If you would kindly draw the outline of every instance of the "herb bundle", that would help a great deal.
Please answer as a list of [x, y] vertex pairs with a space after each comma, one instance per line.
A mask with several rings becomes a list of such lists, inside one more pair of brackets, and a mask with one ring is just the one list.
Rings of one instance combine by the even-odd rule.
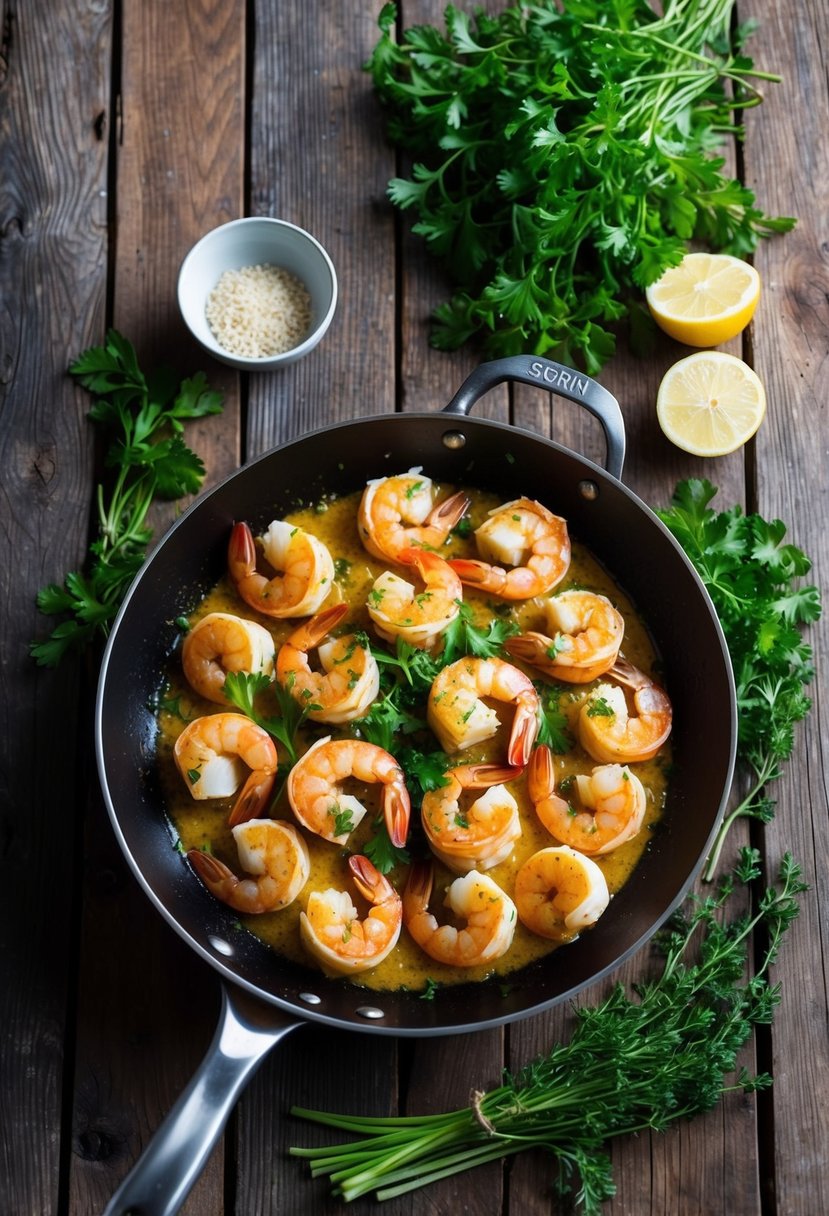
[[424, 24], [407, 30], [394, 42], [395, 5], [385, 4], [378, 19], [382, 34], [367, 65], [377, 96], [387, 110], [389, 138], [413, 158], [411, 177], [395, 177], [387, 188], [394, 205], [417, 213], [413, 229], [445, 264], [454, 294], [435, 310], [432, 342], [451, 350], [478, 334], [492, 356], [534, 352], [597, 371], [615, 351], [615, 337], [607, 327], [627, 316], [646, 323], [641, 291], [679, 261], [691, 239], [737, 255], [750, 254], [761, 237], [790, 229], [793, 219], [765, 216], [750, 189], [723, 174], [722, 140], [741, 133], [733, 114], [762, 101], [756, 82], [780, 79], [755, 68], [742, 49], [749, 27], [730, 31], [734, 0], [671, 0], [660, 16], [643, 0], [542, 0], [537, 4], [508, 7], [497, 18], [478, 11], [473, 18], [450, 5], [445, 12], [445, 32]]
[[818, 588], [800, 583], [812, 566], [808, 558], [797, 546], [785, 542], [786, 526], [779, 520], [768, 521], [757, 514], [744, 514], [738, 506], [717, 513], [708, 505], [718, 491], [708, 480], [691, 479], [677, 484], [670, 509], [657, 512], [682, 546], [708, 590], [722, 626], [734, 670], [738, 713], [738, 758], [753, 774], [752, 786], [743, 800], [724, 819], [707, 862], [703, 877], [712, 880], [726, 835], [735, 821], [746, 816], [767, 823], [774, 815], [775, 804], [766, 794], [767, 784], [781, 776], [781, 764], [790, 757], [794, 743], [794, 726], [807, 715], [811, 703], [804, 690], [813, 677], [812, 650], [802, 638], [799, 626], [816, 621], [822, 612]]
[[[599, 1006], [575, 1009], [576, 1024], [572, 1037], [491, 1091], [473, 1095], [471, 1106], [443, 1114], [382, 1119], [344, 1116], [294, 1107], [292, 1114], [363, 1138], [328, 1147], [290, 1149], [292, 1155], [309, 1160], [312, 1174], [331, 1178], [335, 1193], [349, 1200], [375, 1190], [379, 1199], [392, 1198], [471, 1167], [537, 1147], [551, 1152], [559, 1167], [559, 1193], [573, 1195], [581, 1211], [590, 1216], [614, 1193], [611, 1164], [603, 1146], [609, 1138], [649, 1130], [663, 1130], [673, 1123], [711, 1109], [728, 1089], [755, 1090], [770, 1083], [770, 1077], [741, 1072], [729, 1087], [724, 1078], [735, 1069], [737, 1054], [756, 1025], [769, 1023], [780, 992], [766, 977], [787, 927], [798, 914], [797, 895], [806, 889], [790, 856], [783, 857], [777, 882], [760, 895], [755, 912], [722, 917], [737, 884], [753, 883], [759, 876], [758, 853], [744, 848], [734, 874], [722, 879], [716, 896], [694, 897], [655, 942], [665, 956], [659, 975], [634, 987], [635, 1000], [619, 984]], [[761, 926], [766, 944], [750, 978], [745, 975], [748, 947]]]
[[31, 644], [31, 653], [39, 665], [56, 666], [69, 650], [82, 650], [97, 637], [107, 635], [126, 591], [145, 558], [152, 533], [145, 520], [155, 498], [172, 500], [198, 491], [206, 474], [202, 460], [182, 440], [183, 422], [222, 411], [222, 395], [209, 389], [203, 372], [178, 384], [165, 372], [148, 378], [140, 369], [133, 345], [115, 330], [108, 331], [104, 345], [88, 349], [70, 366], [70, 373], [96, 397], [88, 416], [111, 434], [104, 465], [117, 471], [111, 488], [97, 487], [98, 533], [90, 545], [90, 563], [85, 571], [67, 573], [63, 586], [51, 584], [39, 590], [37, 606], [44, 614], [66, 616], [45, 640]]

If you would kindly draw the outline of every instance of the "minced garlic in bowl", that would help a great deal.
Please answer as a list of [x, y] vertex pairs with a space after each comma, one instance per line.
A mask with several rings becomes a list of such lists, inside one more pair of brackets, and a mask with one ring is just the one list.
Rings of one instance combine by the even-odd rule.
[[249, 358], [259, 358], [285, 353], [300, 344], [308, 334], [312, 314], [310, 294], [300, 279], [276, 265], [260, 264], [225, 271], [208, 297], [206, 307], [207, 321], [217, 342], [230, 353]]

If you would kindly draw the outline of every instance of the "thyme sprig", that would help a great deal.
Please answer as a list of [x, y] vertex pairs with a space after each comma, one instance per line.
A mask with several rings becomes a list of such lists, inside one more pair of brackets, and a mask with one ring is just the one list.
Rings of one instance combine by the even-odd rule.
[[[635, 986], [631, 997], [620, 983], [600, 1005], [575, 1009], [575, 1027], [568, 1042], [560, 1043], [493, 1090], [474, 1094], [468, 1107], [438, 1115], [380, 1118], [336, 1115], [294, 1106], [293, 1115], [351, 1133], [359, 1139], [327, 1147], [290, 1149], [291, 1154], [309, 1162], [313, 1176], [329, 1176], [335, 1193], [348, 1201], [373, 1191], [378, 1199], [389, 1199], [477, 1165], [534, 1148], [547, 1149], [558, 1164], [558, 1191], [572, 1195], [584, 1216], [594, 1216], [615, 1190], [610, 1162], [604, 1147], [610, 1138], [648, 1130], [660, 1131], [712, 1108], [724, 1094], [734, 1090], [749, 1092], [771, 1084], [768, 1075], [736, 1071], [738, 1054], [756, 1025], [769, 1023], [780, 995], [767, 976], [788, 927], [799, 913], [798, 895], [807, 889], [790, 854], [782, 857], [777, 880], [758, 896], [754, 910], [727, 917], [727, 907], [739, 884], [753, 886], [760, 876], [759, 852], [745, 847], [733, 872], [722, 878], [715, 895], [692, 896], [654, 942], [663, 959], [660, 972]], [[762, 941], [759, 957], [750, 973], [747, 963], [750, 945]]]

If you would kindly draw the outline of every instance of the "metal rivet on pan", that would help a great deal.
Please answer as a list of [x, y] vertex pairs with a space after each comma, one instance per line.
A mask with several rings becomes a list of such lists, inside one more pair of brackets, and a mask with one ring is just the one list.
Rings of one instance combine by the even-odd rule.
[[590, 501], [595, 501], [599, 495], [599, 490], [598, 486], [594, 481], [588, 480], [583, 480], [578, 483], [578, 488], [579, 492], [584, 499]]
[[368, 1006], [362, 1006], [355, 1009], [358, 1015], [367, 1019], [379, 1019], [385, 1016], [384, 1011], [376, 1007]]
[[233, 956], [234, 951], [230, 943], [217, 936], [209, 935], [208, 939], [212, 947], [219, 953], [227, 957]]
[[299, 993], [299, 997], [309, 1005], [317, 1005], [321, 1004], [321, 997], [314, 993], [306, 992]]
[[449, 450], [458, 450], [464, 447], [466, 442], [466, 437], [462, 432], [451, 430], [444, 433], [443, 437], [443, 443]]

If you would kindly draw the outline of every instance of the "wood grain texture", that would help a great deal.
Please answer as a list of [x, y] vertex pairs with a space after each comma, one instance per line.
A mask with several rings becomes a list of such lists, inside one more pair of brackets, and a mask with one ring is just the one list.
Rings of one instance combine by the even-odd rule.
[[69, 359], [94, 339], [102, 322], [106, 279], [106, 148], [98, 133], [98, 119], [107, 109], [110, 24], [107, 12], [67, 0], [61, 3], [0, 4], [0, 384], [2, 491], [0, 501], [0, 595], [4, 616], [0, 690], [0, 954], [3, 958], [0, 1002], [3, 1048], [0, 1052], [0, 1187], [3, 1210], [11, 1216], [58, 1210], [66, 1037], [72, 1014], [67, 1002], [72, 990], [77, 831], [73, 794], [89, 776], [83, 739], [89, 721], [82, 709], [83, 664], [71, 659], [57, 672], [35, 668], [28, 643], [47, 634], [56, 622], [36, 613], [36, 591], [79, 565], [86, 549], [93, 471], [93, 440], [84, 398], [66, 376]]
[[250, 377], [247, 456], [251, 457], [276, 444], [330, 423], [387, 412], [395, 407], [395, 337], [394, 234], [391, 215], [381, 202], [394, 161], [381, 136], [381, 120], [371, 96], [369, 77], [361, 70], [373, 44], [375, 27], [369, 5], [322, 5], [315, 20], [308, 6], [259, 3], [256, 8], [251, 129], [251, 212], [287, 220], [309, 230], [327, 249], [338, 275], [339, 299], [333, 323], [319, 346], [302, 360], [279, 371]]
[[[132, 340], [144, 367], [166, 365], [183, 377], [206, 365], [210, 384], [225, 393], [225, 413], [190, 425], [186, 439], [205, 461], [208, 485], [239, 465], [239, 401], [237, 376], [210, 360], [189, 338], [177, 310], [175, 291], [178, 268], [187, 250], [205, 231], [240, 214], [243, 194], [245, 4], [194, 3], [180, 6], [155, 3], [123, 6], [119, 98], [111, 104], [110, 121], [117, 122], [112, 324]], [[125, 866], [97, 796], [92, 798], [86, 825], [86, 879], [82, 915], [76, 1075], [75, 1146], [70, 1186], [73, 1211], [100, 1210], [191, 1076], [210, 1039], [218, 1005], [218, 983], [152, 909]], [[223, 1194], [223, 1151], [218, 1147], [183, 1210], [194, 1214], [217, 1210], [215, 1197]], [[158, 540], [182, 504], [154, 506], [151, 520]]]
[[[808, 580], [825, 590], [829, 576], [826, 389], [825, 382], [829, 351], [829, 248], [825, 223], [829, 207], [829, 150], [825, 135], [829, 122], [829, 98], [825, 69], [829, 9], [823, 1], [788, 11], [766, 6], [754, 45], [754, 59], [782, 75], [782, 83], [767, 88], [767, 101], [751, 119], [757, 138], [745, 146], [746, 181], [769, 212], [797, 216], [795, 231], [763, 245], [755, 258], [765, 288], [753, 342], [754, 365], [769, 389], [768, 415], [757, 437], [757, 508], [768, 518], [779, 518], [789, 523], [789, 539], [809, 555], [814, 565]], [[768, 793], [778, 801], [775, 819], [765, 830], [766, 852], [771, 867], [789, 850], [802, 865], [811, 888], [773, 974], [783, 986], [783, 999], [772, 1030], [774, 1167], [774, 1200], [778, 1216], [829, 1211], [829, 1175], [819, 1146], [829, 1144], [829, 982], [825, 958], [829, 936], [829, 816], [825, 776], [827, 764], [825, 674], [829, 652], [825, 622], [809, 629], [818, 676], [812, 690], [814, 706], [806, 722], [798, 727], [795, 758]]]

